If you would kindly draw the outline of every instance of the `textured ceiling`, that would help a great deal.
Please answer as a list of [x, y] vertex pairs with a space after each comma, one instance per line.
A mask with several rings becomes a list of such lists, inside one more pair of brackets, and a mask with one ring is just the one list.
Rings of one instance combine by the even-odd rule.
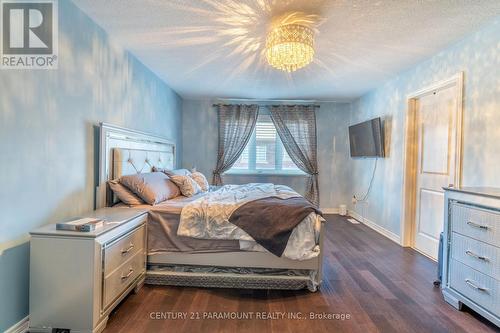
[[[211, 97], [273, 99], [298, 99], [343, 100], [357, 97], [399, 72], [429, 57], [452, 43], [477, 30], [484, 24], [500, 14], [500, 1], [496, 0], [430, 0], [365, 1], [301, 0], [131, 0], [73, 0], [77, 5], [109, 33], [111, 37], [131, 52], [184, 98]], [[310, 66], [289, 74], [268, 67], [262, 54], [266, 31], [272, 18], [292, 11], [318, 15], [315, 60]]]

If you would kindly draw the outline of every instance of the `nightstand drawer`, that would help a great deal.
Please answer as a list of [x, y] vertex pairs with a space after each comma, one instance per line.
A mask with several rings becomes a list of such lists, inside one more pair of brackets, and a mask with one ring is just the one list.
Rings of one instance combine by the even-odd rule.
[[468, 298], [475, 303], [489, 311], [497, 316], [500, 314], [500, 282], [465, 265], [457, 261], [452, 259], [450, 265], [450, 287], [454, 289]]
[[145, 236], [146, 232], [145, 225], [141, 226], [121, 239], [113, 243], [108, 247], [105, 248], [104, 253], [104, 271], [105, 277], [115, 269], [139, 252], [143, 253], [145, 246]]
[[138, 276], [145, 272], [145, 257], [142, 251], [137, 253], [111, 274], [109, 276], [105, 277], [104, 284], [103, 309], [106, 309]]
[[451, 225], [452, 231], [481, 241], [496, 246], [500, 246], [500, 213], [496, 211], [470, 206], [466, 206], [459, 203], [451, 203]]
[[451, 255], [453, 259], [457, 260], [473, 268], [478, 271], [496, 279], [500, 279], [500, 266], [498, 263], [500, 260], [500, 248], [484, 243], [462, 235], [452, 232], [452, 238]]

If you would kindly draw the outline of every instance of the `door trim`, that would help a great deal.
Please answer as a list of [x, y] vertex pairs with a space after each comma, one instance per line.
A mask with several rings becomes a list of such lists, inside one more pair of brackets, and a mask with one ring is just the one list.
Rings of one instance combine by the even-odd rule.
[[456, 113], [456, 134], [455, 141], [456, 145], [455, 168], [455, 175], [454, 186], [458, 188], [461, 184], [462, 174], [462, 150], [463, 128], [463, 72], [460, 72], [445, 80], [440, 81], [408, 95], [407, 100], [408, 106], [405, 115], [404, 148], [403, 146], [403, 191], [401, 217], [401, 245], [407, 247], [414, 247], [414, 239], [413, 234], [415, 222], [417, 165], [418, 154], [416, 112], [416, 100], [435, 91], [455, 86], [457, 87], [456, 96], [457, 96]]

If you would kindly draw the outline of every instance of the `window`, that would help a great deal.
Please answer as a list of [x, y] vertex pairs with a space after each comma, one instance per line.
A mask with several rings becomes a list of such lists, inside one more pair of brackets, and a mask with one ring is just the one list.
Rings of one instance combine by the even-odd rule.
[[248, 143], [239, 159], [227, 173], [260, 173], [283, 174], [304, 174], [293, 162], [287, 153], [279, 137], [269, 114], [260, 112], [255, 129]]

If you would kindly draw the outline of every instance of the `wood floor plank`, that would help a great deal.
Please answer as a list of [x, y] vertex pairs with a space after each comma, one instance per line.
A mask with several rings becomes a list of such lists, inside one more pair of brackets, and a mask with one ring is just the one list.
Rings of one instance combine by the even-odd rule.
[[[331, 214], [326, 225], [324, 267], [324, 281], [320, 291], [313, 293], [306, 291], [249, 290], [189, 288], [161, 286], [144, 286], [137, 295], [130, 295], [115, 310], [111, 315], [105, 332], [206, 332], [340, 332], [402, 332], [498, 332], [498, 328], [471, 311], [460, 312], [444, 302], [441, 292], [431, 284], [436, 276], [436, 263], [408, 248], [403, 248], [362, 224], [351, 224], [344, 218]], [[221, 320], [202, 318], [208, 314], [218, 313], [246, 314], [253, 313], [253, 319], [231, 319]], [[185, 313], [187, 318], [151, 320], [151, 313]], [[284, 318], [256, 319], [256, 313], [272, 314], [284, 313]], [[335, 320], [318, 317], [324, 314], [333, 314], [348, 316]], [[299, 312], [302, 319], [296, 319]], [[310, 318], [312, 312], [316, 317]]]

